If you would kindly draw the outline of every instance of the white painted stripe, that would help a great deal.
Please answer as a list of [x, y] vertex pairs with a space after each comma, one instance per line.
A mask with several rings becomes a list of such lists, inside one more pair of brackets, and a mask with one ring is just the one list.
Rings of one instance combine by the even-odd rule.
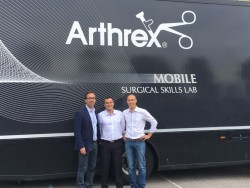
[[184, 128], [168, 129], [158, 129], [156, 132], [162, 133], [167, 132], [186, 132], [203, 131], [209, 131], [226, 130], [246, 130], [250, 129], [250, 126], [229, 126], [225, 127], [205, 127], [189, 128]]
[[[205, 131], [209, 131], [234, 130], [249, 130], [250, 128], [250, 126], [231, 126], [227, 127], [208, 127], [190, 128], [186, 128], [168, 129], [159, 129], [154, 133], [163, 133], [180, 132], [192, 132]], [[17, 139], [22, 139], [41, 138], [45, 138], [64, 137], [73, 137], [74, 135], [74, 133], [48, 133], [44, 134], [34, 134], [16, 135], [6, 135], [0, 136], [0, 140]], [[146, 133], [150, 131], [145, 131]]]
[[49, 186], [48, 188], [54, 188], [52, 182], [51, 183], [50, 181]]
[[75, 135], [72, 133], [52, 133], [50, 134], [34, 134], [18, 135], [8, 135], [0, 136], [0, 140], [5, 140], [20, 139], [38, 138], [48, 138], [63, 137], [71, 137]]
[[164, 177], [165, 176], [159, 175], [161, 178], [167, 181], [178, 188], [182, 188], [182, 187], [169, 179]]
[[53, 188], [53, 185], [51, 184], [50, 183], [48, 188]]

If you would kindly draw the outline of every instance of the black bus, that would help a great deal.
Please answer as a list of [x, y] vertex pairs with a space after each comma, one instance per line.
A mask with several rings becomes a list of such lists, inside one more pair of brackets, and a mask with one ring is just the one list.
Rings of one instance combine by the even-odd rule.
[[[77, 155], [74, 149], [73, 121], [75, 112], [84, 105], [83, 95], [87, 90], [94, 90], [97, 94], [96, 110], [103, 111], [103, 99], [107, 96], [112, 96], [115, 100], [115, 108], [119, 110], [127, 109], [126, 98], [127, 93], [137, 94], [138, 106], [147, 109], [158, 121], [158, 130], [147, 143], [147, 170], [149, 175], [153, 170], [167, 170], [243, 164], [250, 164], [250, 29], [250, 1], [230, 0], [165, 0], [50, 0], [0, 0], [0, 7], [0, 150], [0, 180], [19, 180], [61, 178], [75, 176], [77, 168]], [[124, 152], [123, 165], [124, 175], [127, 175], [126, 156]]]

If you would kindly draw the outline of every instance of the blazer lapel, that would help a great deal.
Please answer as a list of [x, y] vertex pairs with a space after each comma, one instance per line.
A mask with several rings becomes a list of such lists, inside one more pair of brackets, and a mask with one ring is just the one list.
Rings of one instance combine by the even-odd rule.
[[88, 121], [89, 121], [89, 126], [90, 124], [92, 128], [92, 123], [91, 118], [89, 114], [88, 110], [85, 106], [84, 109], [84, 114]]

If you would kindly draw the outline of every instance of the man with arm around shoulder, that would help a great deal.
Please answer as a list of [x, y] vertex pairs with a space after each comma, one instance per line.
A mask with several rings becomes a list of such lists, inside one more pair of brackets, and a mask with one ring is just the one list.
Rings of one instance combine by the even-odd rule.
[[98, 114], [100, 126], [101, 138], [101, 154], [102, 170], [101, 174], [102, 184], [101, 188], [108, 188], [108, 183], [109, 169], [110, 163], [112, 163], [114, 171], [116, 186], [116, 188], [123, 188], [122, 173], [122, 160], [123, 144], [122, 137], [123, 139], [123, 134], [125, 130], [125, 122], [124, 117], [122, 112], [114, 109], [114, 102], [111, 97], [107, 97], [104, 101], [105, 110]]

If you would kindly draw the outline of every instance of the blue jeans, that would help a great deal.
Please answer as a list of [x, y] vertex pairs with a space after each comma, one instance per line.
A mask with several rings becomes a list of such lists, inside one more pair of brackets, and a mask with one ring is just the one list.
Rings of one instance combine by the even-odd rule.
[[97, 156], [97, 143], [95, 142], [94, 141], [92, 150], [90, 151], [85, 155], [82, 155], [79, 151], [79, 161], [77, 177], [77, 188], [92, 188], [93, 186], [94, 173], [95, 171]]
[[[146, 184], [146, 161], [145, 157], [146, 145], [144, 141], [134, 141], [126, 140], [125, 143], [125, 147], [127, 158], [129, 172], [129, 176], [131, 187], [132, 188], [145, 188]], [[136, 173], [136, 160], [139, 169], [139, 173], [137, 177]]]

